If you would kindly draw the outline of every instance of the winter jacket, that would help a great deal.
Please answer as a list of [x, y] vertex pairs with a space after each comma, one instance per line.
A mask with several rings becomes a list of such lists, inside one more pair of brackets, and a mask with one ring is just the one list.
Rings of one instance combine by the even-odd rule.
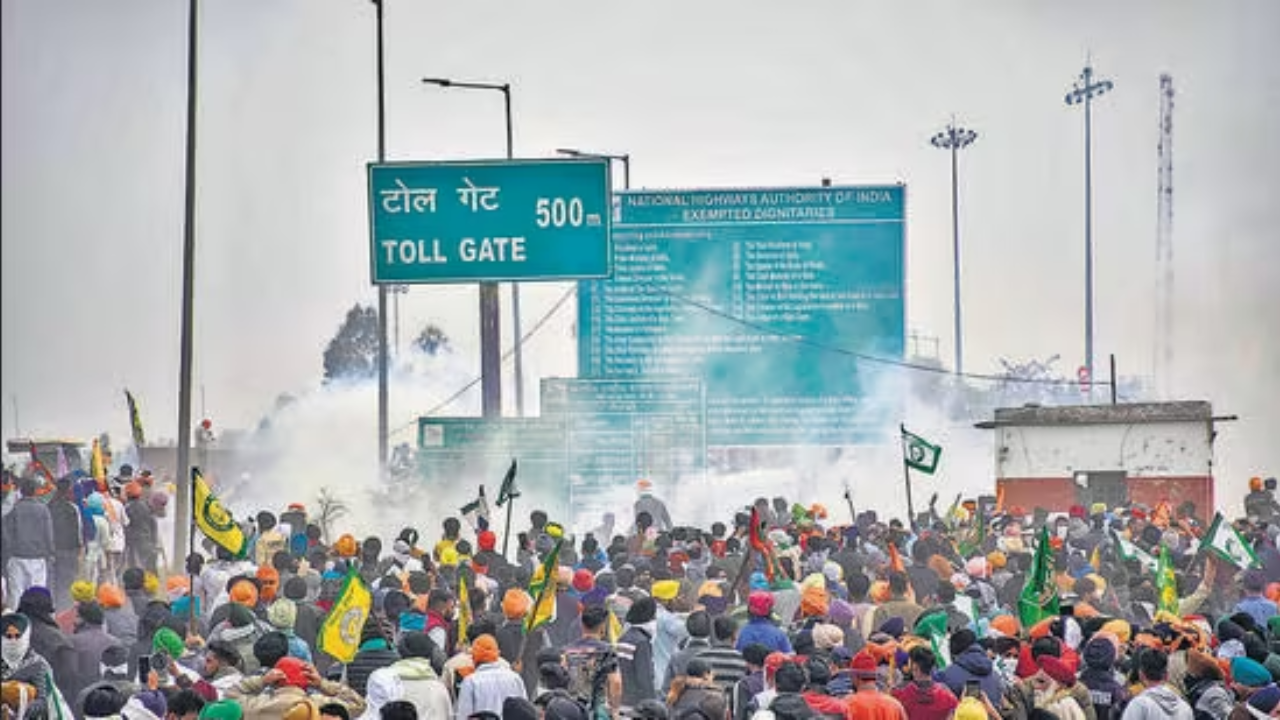
[[635, 501], [634, 508], [635, 515], [645, 512], [649, 514], [652, 519], [654, 528], [660, 532], [672, 529], [673, 524], [665, 503], [652, 495], [646, 494], [641, 496]]
[[243, 720], [277, 720], [299, 706], [311, 706], [311, 717], [318, 717], [318, 707], [331, 702], [339, 702], [347, 708], [351, 716], [355, 717], [364, 712], [366, 704], [363, 698], [349, 687], [333, 681], [322, 680], [316, 692], [309, 694], [306, 690], [291, 686], [279, 686], [269, 690], [260, 676], [245, 678], [236, 686], [226, 691], [226, 697], [239, 703], [243, 711]]
[[388, 645], [385, 640], [370, 640], [361, 645], [356, 655], [346, 669], [346, 681], [355, 692], [362, 696], [366, 693], [368, 676], [374, 671], [391, 665], [401, 659], [399, 653]]
[[256, 622], [242, 627], [234, 627], [227, 623], [221, 624], [210, 633], [209, 642], [220, 641], [227, 642], [236, 650], [242, 661], [243, 672], [247, 674], [255, 674], [261, 669], [260, 664], [253, 652], [253, 647], [257, 640], [266, 633]]
[[771, 652], [779, 652], [790, 655], [794, 650], [785, 632], [773, 624], [769, 618], [752, 616], [740, 631], [736, 645], [736, 649], [741, 651], [750, 644], [759, 643], [769, 648]]
[[1224, 685], [1221, 681], [1204, 679], [1188, 687], [1187, 700], [1193, 707], [1193, 713], [1197, 719], [1202, 718], [1209, 720], [1226, 720], [1235, 706], [1235, 697]]
[[656, 635], [653, 641], [654, 676], [656, 683], [655, 690], [660, 690], [667, 667], [678, 650], [682, 642], [689, 637], [684, 616], [672, 613], [659, 603], [656, 613]]
[[839, 698], [820, 692], [809, 690], [802, 693], [802, 697], [812, 710], [822, 716], [831, 717], [844, 717], [847, 713], [847, 704]]
[[65, 697], [74, 698], [84, 689], [101, 678], [100, 664], [103, 652], [110, 647], [124, 647], [120, 640], [107, 633], [102, 626], [86, 625], [70, 636], [73, 658], [69, 676], [63, 683]]
[[492, 712], [501, 718], [505, 699], [513, 697], [525, 698], [525, 686], [520, 676], [512, 670], [505, 660], [499, 660], [481, 665], [461, 683], [454, 715], [459, 720], [466, 720], [475, 714], [483, 712]]
[[874, 613], [872, 623], [873, 628], [878, 629], [890, 618], [899, 617], [903, 619], [907, 628], [912, 628], [924, 609], [916, 603], [905, 599], [896, 599], [885, 603], [879, 606]]
[[581, 627], [579, 605], [576, 597], [567, 592], [557, 592], [555, 599], [555, 618], [546, 625], [546, 633], [551, 645], [557, 647], [563, 647], [573, 642], [581, 637]]
[[1111, 720], [1119, 717], [1129, 699], [1129, 691], [1113, 669], [1086, 667], [1080, 674], [1079, 683], [1087, 688], [1097, 720]]
[[[1032, 708], [1036, 707], [1034, 689], [1029, 682], [1024, 680], [1007, 689], [1005, 696], [1005, 704], [1000, 707], [1002, 716], [1011, 720], [1025, 720]], [[1086, 720], [1100, 720], [1096, 714], [1089, 689], [1082, 682], [1076, 682], [1067, 691], [1070, 696], [1082, 710]]]
[[311, 648], [317, 648], [316, 642], [320, 625], [322, 621], [322, 615], [314, 604], [304, 601], [295, 603], [296, 611], [296, 616], [294, 624], [294, 633]]
[[83, 543], [83, 536], [81, 526], [81, 517], [79, 509], [73, 504], [64, 498], [60, 497], [50, 502], [48, 507], [54, 531], [54, 544], [57, 551], [65, 553], [78, 551]]
[[1159, 685], [1147, 689], [1136, 697], [1129, 703], [1122, 716], [1123, 720], [1193, 720], [1194, 715], [1190, 706], [1168, 685]]
[[47, 506], [34, 498], [21, 498], [5, 518], [2, 524], [3, 554], [4, 558], [39, 559], [50, 559], [54, 557], [56, 546], [51, 514]]
[[947, 720], [958, 704], [956, 696], [944, 685], [928, 681], [923, 683], [919, 682], [912, 682], [893, 691], [893, 695], [904, 707], [912, 720]]
[[629, 626], [619, 639], [617, 651], [622, 682], [622, 698], [621, 705], [625, 708], [633, 708], [644, 700], [656, 698], [656, 687], [654, 677], [653, 650], [650, 631], [640, 626]]
[[[532, 697], [537, 688], [539, 677], [537, 655], [547, 644], [547, 636], [545, 630], [540, 627], [534, 630], [525, 638], [522, 619], [505, 621], [495, 632], [495, 639], [498, 644], [501, 657], [514, 667], [519, 659], [520, 673], [525, 684], [528, 695]], [[523, 657], [518, 656], [523, 642]]]
[[[374, 718], [375, 707], [395, 699], [406, 700], [414, 705], [420, 718], [451, 718], [453, 714], [453, 704], [447, 689], [432, 667], [430, 661], [424, 658], [406, 658], [371, 673], [367, 682], [367, 697], [370, 704], [365, 717]], [[381, 689], [387, 686], [400, 688], [400, 697], [380, 697]]]
[[137, 640], [138, 617], [128, 605], [123, 607], [104, 609], [104, 628], [108, 634], [118, 639], [120, 643], [127, 647], [132, 646]]
[[754, 670], [746, 675], [734, 685], [731, 701], [732, 720], [747, 720], [751, 713], [751, 702], [753, 698], [764, 690], [763, 670]]
[[130, 500], [124, 509], [129, 521], [125, 531], [126, 546], [140, 553], [152, 550], [158, 540], [157, 525], [153, 511], [146, 501], [140, 499]]
[[710, 642], [704, 638], [692, 638], [685, 647], [677, 652], [666, 665], [661, 690], [664, 693], [668, 692], [674, 679], [684, 674], [690, 659], [697, 654], [711, 648]]
[[988, 700], [996, 705], [1004, 694], [1004, 682], [994, 670], [993, 663], [982, 648], [976, 644], [971, 646], [952, 659], [952, 663], [941, 674], [941, 681], [958, 697], [962, 695], [967, 682], [977, 681]]
[[694, 709], [719, 708], [718, 712], [714, 711], [710, 713], [711, 717], [719, 719], [723, 717], [727, 709], [724, 693], [712, 681], [696, 678], [686, 678], [677, 683], [676, 696], [668, 699], [669, 715], [676, 718], [683, 710]]

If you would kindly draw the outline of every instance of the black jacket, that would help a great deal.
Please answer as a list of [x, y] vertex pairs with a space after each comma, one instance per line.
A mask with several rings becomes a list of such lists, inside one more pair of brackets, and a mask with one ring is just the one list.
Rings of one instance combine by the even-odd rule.
[[389, 666], [400, 659], [399, 652], [387, 646], [387, 648], [365, 649], [360, 650], [347, 668], [346, 677], [346, 684], [362, 696], [366, 695], [369, 676], [376, 670]]
[[621, 704], [625, 707], [634, 707], [644, 700], [656, 698], [655, 674], [651, 637], [648, 631], [643, 628], [631, 626], [620, 637], [617, 646], [617, 651], [622, 682], [622, 699]]
[[80, 520], [80, 512], [72, 503], [63, 498], [57, 498], [49, 503], [48, 507], [51, 517], [54, 533], [54, 544], [57, 552], [73, 552], [79, 549], [83, 543]]

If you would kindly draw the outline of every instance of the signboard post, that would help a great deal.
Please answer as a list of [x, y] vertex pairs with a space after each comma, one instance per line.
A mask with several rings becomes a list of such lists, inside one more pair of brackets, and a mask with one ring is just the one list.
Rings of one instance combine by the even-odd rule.
[[425, 163], [371, 163], [368, 167], [372, 283], [408, 284], [606, 278], [610, 273], [611, 190], [608, 160], [598, 158], [441, 162]]
[[703, 379], [706, 388], [708, 445], [715, 446], [847, 445], [867, 441], [884, 433], [896, 420], [894, 393], [884, 389], [879, 365], [857, 359], [857, 354], [901, 359], [905, 341], [904, 272], [905, 187], [891, 186], [623, 192], [613, 234], [615, 264], [611, 278], [579, 283], [579, 375], [594, 378], [690, 377]]

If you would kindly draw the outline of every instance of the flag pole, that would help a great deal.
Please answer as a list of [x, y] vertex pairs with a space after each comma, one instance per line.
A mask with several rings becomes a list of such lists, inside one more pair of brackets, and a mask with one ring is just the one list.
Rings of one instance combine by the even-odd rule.
[[503, 557], [508, 560], [509, 539], [511, 532], [511, 523], [515, 498], [510, 492], [514, 487], [515, 475], [518, 466], [514, 457], [510, 466], [499, 490], [499, 494], [497, 499], [499, 503], [506, 503], [506, 515], [503, 536]]
[[[910, 467], [907, 461], [905, 453], [900, 447], [902, 458], [908, 515], [908, 527], [914, 532], [916, 528], [916, 523], [912, 497], [912, 493]], [[906, 434], [905, 424], [900, 424], [900, 445], [904, 441]]]
[[844, 498], [849, 508], [852, 523], [856, 524], [857, 518], [851, 495], [851, 490], [846, 479], [844, 494]]
[[188, 482], [192, 505], [187, 516], [189, 522], [188, 533], [188, 556], [184, 560], [189, 581], [188, 594], [188, 630], [191, 635], [198, 635], [197, 614], [197, 603], [195, 577], [189, 560], [191, 556], [195, 554], [196, 520], [196, 513], [198, 509], [194, 507], [194, 500], [196, 496], [195, 487], [195, 480], [199, 473], [199, 467], [192, 466]]
[[515, 498], [509, 497], [506, 500], [506, 513], [503, 536], [503, 550], [502, 554], [504, 558], [510, 560], [507, 556], [508, 555], [509, 541], [511, 530], [512, 515]]

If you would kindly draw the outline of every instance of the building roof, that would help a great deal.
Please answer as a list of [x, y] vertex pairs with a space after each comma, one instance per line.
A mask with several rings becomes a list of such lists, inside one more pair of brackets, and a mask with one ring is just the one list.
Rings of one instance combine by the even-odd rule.
[[1174, 402], [1051, 407], [1030, 405], [1017, 408], [1004, 408], [996, 409], [993, 422], [982, 422], [977, 426], [988, 430], [996, 427], [1021, 426], [1084, 425], [1185, 422], [1213, 422], [1212, 404], [1206, 401], [1180, 401]]

